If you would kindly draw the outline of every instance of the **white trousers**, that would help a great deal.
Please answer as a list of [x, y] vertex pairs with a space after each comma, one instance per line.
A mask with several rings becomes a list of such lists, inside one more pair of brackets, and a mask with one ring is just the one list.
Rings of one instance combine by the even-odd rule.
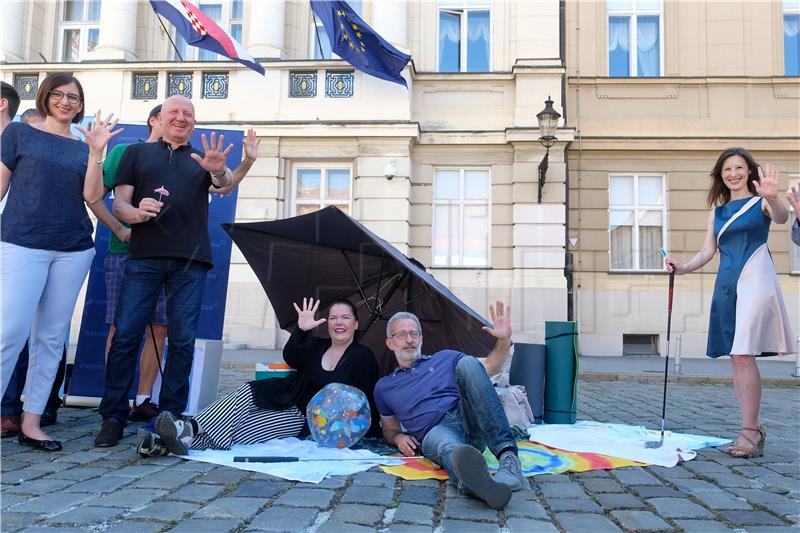
[[24, 412], [40, 414], [44, 411], [62, 354], [64, 341], [79, 293], [95, 254], [94, 248], [77, 252], [61, 252], [27, 248], [0, 241], [0, 343], [2, 390], [4, 395], [21, 351], [30, 334], [28, 369], [26, 379]]

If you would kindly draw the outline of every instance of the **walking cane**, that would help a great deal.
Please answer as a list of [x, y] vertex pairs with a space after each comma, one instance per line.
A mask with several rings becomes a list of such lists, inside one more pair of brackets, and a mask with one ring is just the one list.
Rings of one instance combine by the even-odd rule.
[[669, 274], [668, 306], [667, 321], [666, 352], [664, 375], [663, 397], [662, 402], [661, 429], [660, 442], [653, 441], [645, 443], [645, 447], [654, 449], [659, 448], [663, 445], [664, 441], [666, 401], [668, 376], [668, 371], [670, 346], [671, 319], [673, 298], [674, 282], [675, 272], [673, 267]]

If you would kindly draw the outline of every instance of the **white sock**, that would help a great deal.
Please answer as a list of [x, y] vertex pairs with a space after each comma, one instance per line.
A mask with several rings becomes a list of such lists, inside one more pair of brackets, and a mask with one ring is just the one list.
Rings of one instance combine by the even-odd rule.
[[137, 394], [135, 401], [135, 405], [138, 406], [142, 405], [146, 400], [150, 398], [150, 396], [149, 395], [145, 395]]

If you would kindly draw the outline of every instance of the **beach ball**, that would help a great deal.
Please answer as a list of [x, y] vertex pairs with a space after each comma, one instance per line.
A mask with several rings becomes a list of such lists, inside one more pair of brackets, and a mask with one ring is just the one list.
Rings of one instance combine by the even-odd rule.
[[326, 447], [344, 448], [352, 446], [358, 442], [369, 429], [371, 421], [371, 413], [369, 403], [365, 394], [357, 388], [339, 383], [331, 383], [324, 387], [312, 397], [307, 406], [308, 425], [312, 436], [316, 442]]

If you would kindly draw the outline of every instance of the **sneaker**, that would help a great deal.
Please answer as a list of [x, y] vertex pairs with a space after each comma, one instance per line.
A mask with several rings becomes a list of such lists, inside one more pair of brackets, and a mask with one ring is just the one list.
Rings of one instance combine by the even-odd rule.
[[136, 421], [142, 421], [147, 422], [158, 416], [160, 412], [157, 404], [153, 403], [149, 397], [142, 404], [133, 406], [130, 411], [130, 419]]
[[46, 407], [43, 412], [40, 419], [40, 427], [44, 427], [53, 425], [57, 423], [57, 407]]
[[0, 437], [4, 438], [19, 435], [21, 431], [21, 415], [2, 415], [0, 418]]
[[137, 446], [137, 452], [143, 457], [154, 457], [165, 456], [169, 454], [169, 451], [161, 438], [156, 434], [148, 432], [141, 432], [139, 442]]
[[107, 419], [102, 422], [100, 431], [95, 439], [94, 444], [97, 447], [112, 447], [117, 445], [122, 438], [124, 426], [114, 419]]
[[482, 454], [474, 447], [467, 445], [461, 445], [452, 452], [452, 464], [459, 482], [459, 489], [465, 492], [470, 493], [494, 509], [503, 509], [511, 499], [512, 491], [508, 485], [498, 482], [489, 474], [486, 462]]
[[498, 468], [493, 478], [496, 482], [506, 485], [513, 491], [521, 490], [530, 487], [529, 483], [522, 474], [521, 463], [517, 454], [508, 450], [500, 456]]
[[188, 445], [181, 439], [188, 438], [195, 436], [191, 425], [188, 421], [176, 420], [168, 410], [160, 413], [156, 419], [155, 425], [156, 433], [160, 436], [170, 453], [177, 455], [188, 455]]

